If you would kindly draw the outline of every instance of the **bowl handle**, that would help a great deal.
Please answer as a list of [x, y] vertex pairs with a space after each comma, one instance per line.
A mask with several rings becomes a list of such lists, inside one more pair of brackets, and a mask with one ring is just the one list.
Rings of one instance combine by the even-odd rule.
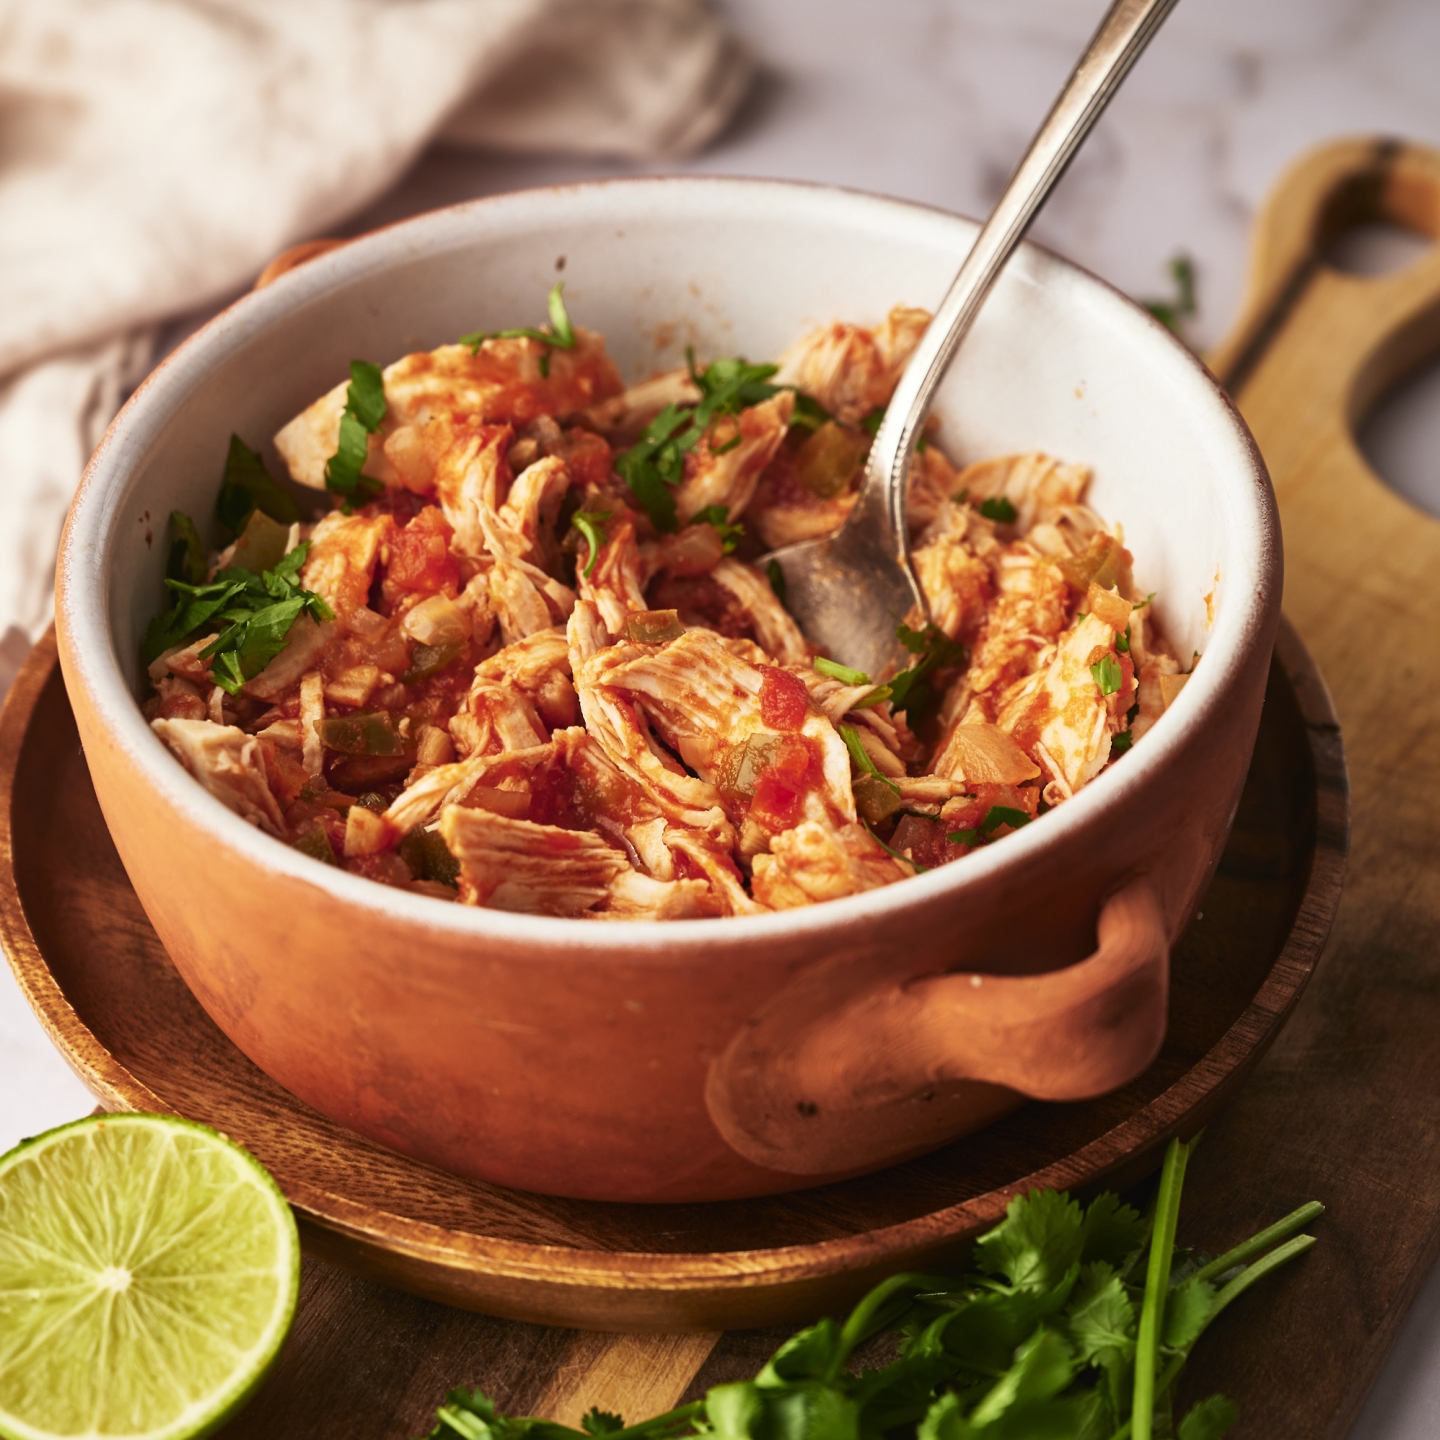
[[945, 972], [898, 985], [862, 975], [856, 989], [854, 965], [841, 961], [808, 969], [751, 1019], [709, 1069], [706, 1107], [727, 1143], [747, 1159], [771, 1169], [799, 1175], [837, 1175], [908, 1158], [988, 1123], [1027, 1097], [1061, 1102], [1092, 1098], [1124, 1085], [1148, 1068], [1163, 1043], [1167, 1017], [1169, 941], [1164, 917], [1151, 880], [1140, 876], [1109, 898], [1099, 914], [1095, 953], [1069, 967], [1041, 974], [1009, 975]]

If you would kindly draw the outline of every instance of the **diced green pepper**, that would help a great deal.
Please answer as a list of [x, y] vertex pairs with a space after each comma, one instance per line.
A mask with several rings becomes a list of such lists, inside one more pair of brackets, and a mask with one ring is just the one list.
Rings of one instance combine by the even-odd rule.
[[317, 824], [293, 842], [293, 848], [323, 863], [330, 865], [338, 865], [338, 861], [327, 833], [323, 826]]
[[399, 854], [409, 868], [414, 879], [435, 881], [453, 887], [458, 884], [459, 864], [446, 845], [439, 831], [415, 830], [406, 836], [399, 846]]
[[875, 774], [865, 773], [854, 779], [853, 788], [857, 807], [864, 819], [873, 825], [881, 822], [903, 806], [905, 802], [893, 783]]
[[827, 421], [811, 434], [795, 453], [796, 476], [804, 487], [820, 498], [832, 498], [847, 488], [868, 448], [868, 442], [833, 421]]
[[390, 714], [384, 710], [329, 718], [321, 721], [317, 727], [324, 748], [355, 756], [402, 756], [407, 748], [404, 738], [400, 735]]
[[464, 641], [450, 641], [436, 645], [417, 644], [412, 652], [410, 668], [401, 676], [405, 684], [412, 684], [438, 673], [453, 661], [464, 648]]
[[678, 638], [685, 633], [685, 627], [681, 624], [676, 609], [633, 612], [628, 618], [626, 624], [626, 638], [632, 642], [654, 644], [663, 644]]

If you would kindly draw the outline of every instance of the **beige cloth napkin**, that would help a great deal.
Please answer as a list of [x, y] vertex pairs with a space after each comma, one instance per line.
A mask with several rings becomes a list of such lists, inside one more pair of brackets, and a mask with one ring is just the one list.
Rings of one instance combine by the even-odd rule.
[[748, 83], [749, 61], [701, 0], [0, 0], [0, 694], [52, 611], [53, 556], [65, 508], [85, 462], [124, 394], [148, 369], [158, 321], [220, 299], [248, 283], [273, 255], [298, 239], [326, 231], [376, 198], [434, 138], [477, 147], [655, 156], [684, 153], [705, 144], [729, 117]]

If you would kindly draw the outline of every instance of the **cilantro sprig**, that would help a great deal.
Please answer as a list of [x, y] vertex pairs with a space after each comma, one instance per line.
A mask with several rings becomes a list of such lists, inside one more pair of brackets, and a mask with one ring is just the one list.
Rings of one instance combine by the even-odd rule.
[[216, 507], [216, 516], [232, 535], [239, 536], [257, 509], [277, 522], [287, 525], [295, 523], [301, 517], [296, 502], [272, 477], [259, 454], [248, 447], [238, 435], [232, 433]]
[[919, 631], [902, 624], [897, 627], [897, 636], [905, 649], [918, 658], [914, 664], [890, 679], [881, 689], [889, 693], [870, 700], [889, 698], [893, 712], [922, 709], [934, 696], [930, 678], [937, 670], [961, 664], [965, 658], [964, 646], [951, 639], [935, 625], [927, 624]]
[[[684, 459], [710, 431], [714, 421], [723, 416], [737, 417], [742, 409], [773, 397], [782, 389], [767, 382], [779, 369], [774, 364], [753, 365], [738, 357], [717, 359], [702, 371], [696, 368], [693, 350], [687, 347], [687, 364], [701, 398], [692, 408], [669, 404], [645, 427], [636, 443], [616, 457], [615, 466], [659, 532], [672, 533], [679, 528], [673, 491], [684, 479]], [[721, 454], [738, 446], [742, 437], [737, 423], [725, 440], [712, 440], [712, 453]]]
[[1097, 662], [1089, 667], [1090, 672], [1098, 687], [1103, 698], [1119, 691], [1123, 682], [1123, 673], [1119, 662], [1114, 654], [1107, 653]]
[[614, 513], [610, 510], [591, 512], [580, 510], [573, 515], [571, 522], [574, 527], [588, 541], [589, 557], [581, 572], [584, 577], [588, 578], [594, 570], [600, 550], [606, 540], [604, 524]]
[[531, 339], [542, 343], [545, 347], [539, 359], [539, 372], [542, 378], [548, 378], [550, 350], [555, 349], [573, 350], [577, 342], [575, 333], [563, 300], [564, 282], [557, 282], [548, 293], [547, 306], [550, 322], [549, 329], [518, 327], [490, 332], [474, 332], [461, 336], [458, 343], [470, 347], [472, 354], [476, 354], [485, 340], [492, 339]]
[[387, 410], [382, 373], [379, 367], [367, 361], [351, 361], [346, 403], [341, 418], [336, 452], [327, 462], [325, 477], [327, 489], [343, 496], [352, 497], [358, 493], [376, 494], [384, 489], [382, 483], [361, 473], [367, 458], [369, 437], [379, 429]]
[[973, 846], [982, 839], [990, 840], [1001, 825], [1009, 826], [1014, 831], [1029, 823], [1031, 816], [1025, 811], [1007, 806], [991, 806], [977, 827], [962, 829], [948, 834], [946, 838], [954, 843]]
[[[1161, 1433], [1182, 1440], [1217, 1440], [1236, 1421], [1236, 1407], [1219, 1395], [1204, 1399], [1177, 1422], [1173, 1414], [1176, 1382], [1195, 1345], [1215, 1318], [1251, 1286], [1313, 1245], [1313, 1237], [1299, 1233], [1324, 1210], [1313, 1201], [1212, 1261], [1174, 1247], [1181, 1188], [1192, 1145], [1170, 1142], [1155, 1203], [1145, 1217], [1107, 1192], [1083, 1208], [1065, 1193], [1033, 1191], [1011, 1201], [1004, 1220], [975, 1243], [975, 1272], [957, 1277], [909, 1273], [892, 1276], [870, 1291], [842, 1324], [826, 1318], [786, 1340], [754, 1378], [713, 1386], [702, 1398], [637, 1423], [592, 1408], [578, 1431], [551, 1421], [506, 1416], [479, 1390], [451, 1390], [427, 1440], [690, 1440], [1023, 1440], [1152, 1440]], [[879, 1369], [852, 1370], [857, 1348], [884, 1331], [893, 1336], [899, 1355]]]
[[170, 610], [152, 619], [142, 646], [142, 656], [147, 665], [167, 650], [185, 643], [206, 629], [219, 629], [215, 639], [198, 653], [201, 660], [210, 660], [212, 680], [233, 696], [285, 648], [291, 628], [304, 612], [321, 622], [333, 619], [333, 612], [322, 596], [301, 587], [298, 576], [308, 553], [308, 542], [301, 542], [272, 569], [258, 575], [238, 567], [221, 571], [208, 583], [197, 584], [171, 577], [164, 582], [175, 598]]
[[722, 554], [727, 555], [734, 551], [745, 534], [745, 528], [742, 523], [729, 521], [729, 506], [716, 504], [704, 508], [691, 517], [690, 524], [709, 524], [717, 531], [722, 543]]

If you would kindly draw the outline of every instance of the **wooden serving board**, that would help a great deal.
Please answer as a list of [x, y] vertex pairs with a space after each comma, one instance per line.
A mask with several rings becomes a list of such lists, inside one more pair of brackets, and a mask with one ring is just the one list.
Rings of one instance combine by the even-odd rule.
[[[417, 1431], [448, 1383], [481, 1383], [511, 1408], [575, 1420], [590, 1404], [635, 1415], [664, 1410], [688, 1389], [755, 1369], [784, 1332], [716, 1334], [723, 1327], [804, 1319], [845, 1305], [887, 1271], [955, 1264], [968, 1238], [996, 1221], [1017, 1189], [1123, 1184], [1153, 1167], [1166, 1138], [1203, 1125], [1274, 1039], [1313, 971], [1338, 900], [1346, 835], [1344, 756], [1324, 688], [1300, 644], [1287, 631], [1276, 654], [1257, 753], [1231, 839], [1198, 918], [1175, 952], [1171, 1033], [1156, 1066], [1126, 1090], [1085, 1105], [1029, 1105], [976, 1136], [878, 1175], [786, 1196], [719, 1205], [614, 1206], [523, 1195], [451, 1177], [374, 1147], [303, 1106], [247, 1061], [198, 1008], [148, 925], [105, 832], [48, 638], [29, 659], [0, 717], [0, 932], [23, 988], [63, 1052], [108, 1108], [172, 1109], [223, 1128], [268, 1165], [296, 1208], [309, 1251], [299, 1323], [275, 1377], [230, 1433], [377, 1436]], [[422, 1293], [512, 1316], [508, 1322], [465, 1313], [333, 1269], [315, 1256]], [[644, 1337], [559, 1331], [520, 1321], [672, 1332]]]

